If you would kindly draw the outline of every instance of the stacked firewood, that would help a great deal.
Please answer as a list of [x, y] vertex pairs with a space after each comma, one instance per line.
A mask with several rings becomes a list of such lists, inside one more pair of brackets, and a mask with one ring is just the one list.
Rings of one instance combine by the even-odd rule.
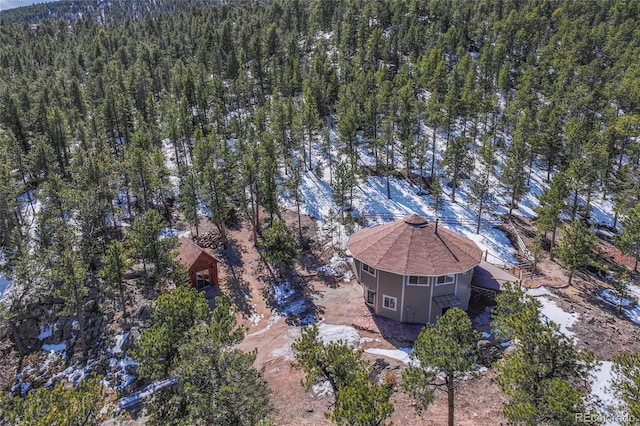
[[214, 249], [218, 248], [221, 242], [221, 238], [219, 233], [215, 232], [210, 232], [208, 233], [202, 234], [193, 237], [193, 241], [199, 246], [203, 248], [207, 248]]

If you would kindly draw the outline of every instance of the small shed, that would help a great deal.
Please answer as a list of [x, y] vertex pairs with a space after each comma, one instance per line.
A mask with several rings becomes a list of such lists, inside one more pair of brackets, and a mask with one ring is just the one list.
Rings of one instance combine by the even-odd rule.
[[218, 285], [218, 264], [220, 260], [210, 253], [185, 237], [181, 237], [178, 242], [179, 244], [177, 260], [186, 267], [190, 278], [191, 285], [199, 290], [211, 285]]

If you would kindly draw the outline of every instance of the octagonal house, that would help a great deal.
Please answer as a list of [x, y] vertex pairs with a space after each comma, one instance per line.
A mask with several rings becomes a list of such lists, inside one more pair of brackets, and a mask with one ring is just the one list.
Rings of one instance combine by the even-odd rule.
[[450, 307], [459, 307], [467, 311], [471, 293], [470, 286], [473, 270], [481, 261], [483, 253], [473, 241], [435, 223], [430, 223], [423, 217], [413, 214], [393, 222], [361, 230], [349, 238], [348, 247], [353, 256], [356, 275], [363, 288], [365, 301], [377, 315], [408, 323], [432, 323]]

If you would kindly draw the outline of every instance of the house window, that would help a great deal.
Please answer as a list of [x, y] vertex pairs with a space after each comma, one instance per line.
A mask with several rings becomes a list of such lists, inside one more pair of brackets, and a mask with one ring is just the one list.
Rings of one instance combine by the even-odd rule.
[[429, 278], [425, 276], [409, 276], [408, 281], [408, 285], [419, 286], [428, 286], [429, 284]]
[[375, 300], [376, 292], [373, 290], [367, 289], [366, 302], [369, 304], [373, 305], [375, 304]]
[[196, 273], [196, 288], [199, 290], [210, 285], [210, 279], [208, 271], [201, 271]]
[[449, 274], [448, 275], [438, 276], [436, 279], [436, 285], [442, 285], [453, 284], [455, 281], [455, 275]]
[[383, 307], [390, 310], [396, 311], [397, 302], [397, 298], [385, 295], [383, 295]]
[[368, 273], [373, 276], [375, 276], [376, 272], [376, 271], [374, 268], [369, 265], [365, 263], [362, 263], [362, 270], [367, 272]]

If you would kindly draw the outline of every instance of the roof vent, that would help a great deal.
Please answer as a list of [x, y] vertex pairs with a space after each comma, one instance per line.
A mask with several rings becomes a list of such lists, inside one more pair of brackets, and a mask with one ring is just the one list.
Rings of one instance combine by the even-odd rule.
[[404, 218], [404, 222], [414, 227], [422, 228], [427, 226], [428, 224], [428, 220], [416, 214], [412, 214]]

